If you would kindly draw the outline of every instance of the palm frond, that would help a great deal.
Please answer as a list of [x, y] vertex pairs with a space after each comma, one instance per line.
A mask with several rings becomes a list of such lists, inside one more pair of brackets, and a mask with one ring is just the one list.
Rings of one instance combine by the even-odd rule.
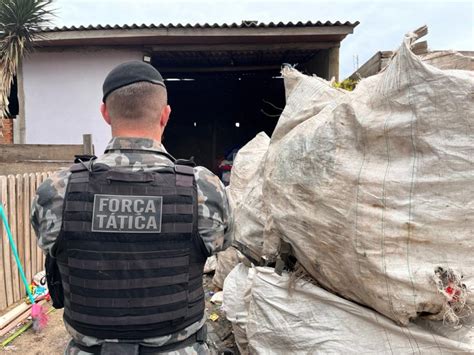
[[17, 72], [20, 62], [32, 49], [34, 45], [34, 39], [40, 36], [41, 27], [46, 25], [50, 22], [54, 12], [50, 7], [52, 0], [1, 0], [0, 3], [0, 108], [0, 113], [4, 118], [8, 113], [8, 99], [10, 92], [11, 85]]

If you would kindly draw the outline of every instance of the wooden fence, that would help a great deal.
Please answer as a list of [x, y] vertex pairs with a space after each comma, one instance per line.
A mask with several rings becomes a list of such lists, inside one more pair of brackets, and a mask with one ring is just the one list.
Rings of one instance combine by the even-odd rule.
[[[35, 274], [44, 269], [44, 256], [42, 251], [37, 247], [36, 236], [30, 224], [30, 218], [31, 204], [35, 196], [37, 187], [52, 173], [46, 172], [44, 173], [33, 173], [17, 175], [0, 176], [0, 201], [3, 205], [8, 218], [10, 228], [13, 235], [27, 280], [30, 282]], [[5, 228], [0, 220], [0, 298], [0, 312], [25, 297], [25, 289], [21, 280], [15, 260], [13, 255]]]

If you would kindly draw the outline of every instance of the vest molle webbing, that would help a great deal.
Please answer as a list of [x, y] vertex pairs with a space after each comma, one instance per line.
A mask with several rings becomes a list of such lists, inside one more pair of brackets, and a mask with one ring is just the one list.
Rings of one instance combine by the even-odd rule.
[[81, 333], [99, 338], [140, 339], [171, 334], [181, 330], [202, 318], [204, 314], [204, 295], [202, 285], [202, 273], [207, 251], [197, 232], [197, 191], [193, 168], [179, 165], [151, 172], [130, 172], [97, 164], [89, 171], [80, 166], [73, 166], [65, 201], [62, 230], [55, 249], [64, 289], [64, 317], [68, 324]]

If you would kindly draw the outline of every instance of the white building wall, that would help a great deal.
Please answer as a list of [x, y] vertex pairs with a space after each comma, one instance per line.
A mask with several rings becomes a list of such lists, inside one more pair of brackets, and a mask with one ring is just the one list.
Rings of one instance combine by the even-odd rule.
[[101, 155], [111, 136], [110, 128], [103, 120], [99, 110], [102, 97], [102, 85], [107, 73], [117, 65], [128, 60], [141, 60], [143, 53], [138, 50], [120, 50], [109, 49], [105, 50], [72, 50], [53, 52], [35, 52], [24, 61], [23, 69], [25, 104], [26, 144], [82, 144], [82, 134], [88, 133], [92, 134], [96, 155]]

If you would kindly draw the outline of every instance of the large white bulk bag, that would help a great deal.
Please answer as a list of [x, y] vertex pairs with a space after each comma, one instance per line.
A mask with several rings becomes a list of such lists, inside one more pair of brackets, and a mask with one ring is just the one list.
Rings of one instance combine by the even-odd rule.
[[[421, 325], [411, 323], [408, 327], [400, 326], [374, 311], [342, 298], [303, 280], [291, 280], [290, 274], [284, 273], [281, 277], [274, 273], [273, 269], [258, 267], [253, 277], [247, 319], [246, 330], [251, 354], [257, 355], [338, 354], [453, 354], [474, 352], [474, 324], [471, 316], [468, 324], [455, 331], [439, 322], [431, 321]], [[439, 335], [445, 331], [450, 332], [449, 338]]]
[[[297, 259], [322, 286], [346, 298], [368, 306], [403, 325], [423, 314], [455, 324], [469, 311], [464, 302], [472, 305], [473, 301], [474, 252], [474, 106], [473, 99], [474, 77], [472, 72], [457, 70], [444, 71], [425, 64], [409, 50], [411, 38], [407, 38], [384, 72], [361, 81], [353, 92], [341, 95], [318, 112], [319, 104], [315, 115], [301, 122], [270, 146], [265, 167], [264, 196], [267, 212], [271, 219], [273, 238], [281, 238], [291, 244]], [[299, 114], [298, 97], [294, 88], [287, 99]], [[288, 107], [285, 116], [292, 117]]]
[[232, 246], [221, 252], [217, 253], [217, 263], [214, 276], [212, 280], [214, 285], [221, 289], [223, 288], [224, 281], [233, 268], [239, 263], [239, 253], [236, 248]]
[[231, 180], [228, 192], [230, 193], [234, 201], [233, 216], [234, 220], [233, 231], [234, 242], [244, 254], [256, 262], [260, 260], [263, 243], [263, 233], [266, 217], [263, 208], [262, 192], [263, 176], [263, 163], [270, 139], [263, 131], [238, 151], [231, 174]]
[[243, 197], [245, 197], [248, 192], [249, 184], [253, 183], [258, 175], [261, 162], [267, 150], [270, 139], [265, 132], [260, 132], [255, 137], [239, 150], [234, 160], [231, 172], [230, 183], [226, 190], [231, 205], [231, 209], [235, 209], [240, 203]]
[[[319, 77], [303, 75], [295, 69], [286, 66], [282, 71], [285, 85], [286, 103], [285, 107], [279, 119], [276, 127], [272, 135], [265, 160], [265, 170], [263, 171], [262, 180], [269, 178], [266, 171], [272, 171], [272, 166], [274, 162], [280, 159], [279, 142], [283, 138], [296, 127], [317, 114], [324, 108], [329, 105], [334, 105], [335, 100], [345, 95], [346, 91], [334, 88], [331, 83]], [[272, 261], [277, 257], [280, 240], [277, 231], [274, 230], [273, 223], [273, 218], [271, 211], [267, 210], [265, 204], [260, 210], [265, 216], [264, 238], [262, 252], [267, 260]], [[253, 195], [262, 194], [262, 188], [260, 184], [258, 192]], [[255, 202], [250, 199], [249, 203]]]
[[248, 344], [246, 330], [248, 311], [248, 307], [250, 300], [251, 287], [254, 275], [256, 270], [240, 263], [230, 272], [224, 283], [224, 295], [222, 307], [226, 315], [226, 317], [232, 324], [235, 341], [241, 354], [242, 355], [248, 355]]

